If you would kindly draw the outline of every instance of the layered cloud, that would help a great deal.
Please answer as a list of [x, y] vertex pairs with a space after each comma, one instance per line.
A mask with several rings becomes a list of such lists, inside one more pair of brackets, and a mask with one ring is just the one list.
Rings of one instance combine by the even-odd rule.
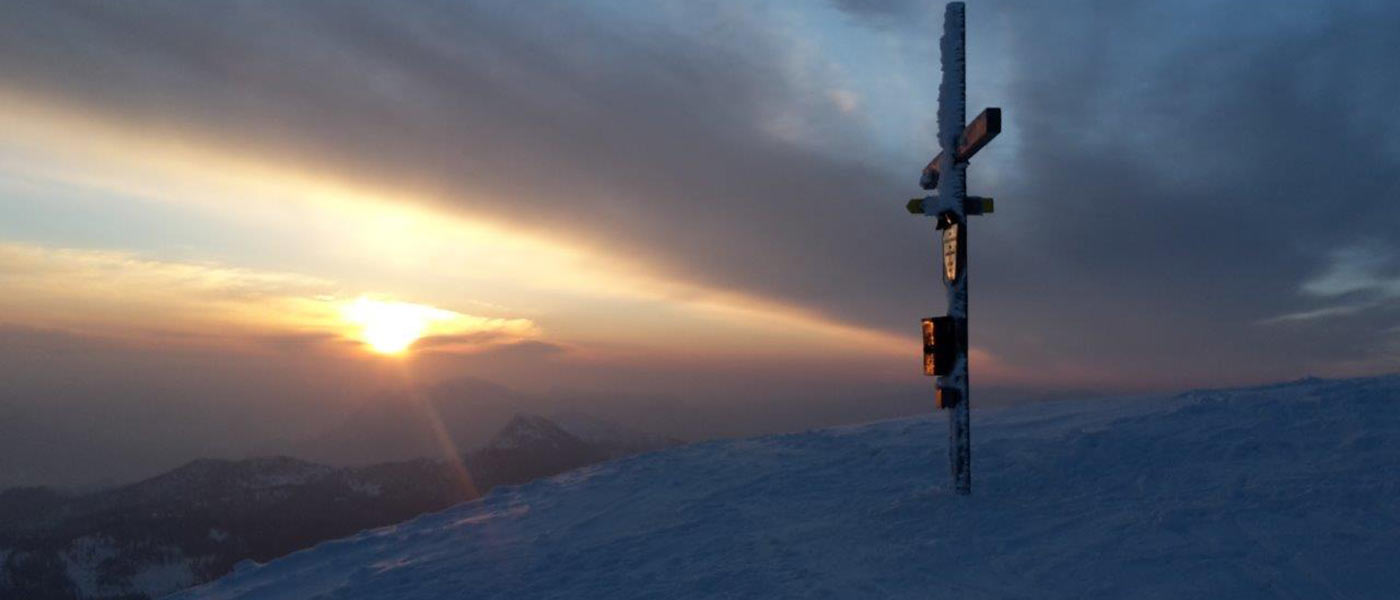
[[[0, 452], [16, 482], [135, 474], [195, 456], [255, 451], [251, 441], [307, 437], [376, 392], [471, 375], [617, 412], [688, 435], [739, 434], [929, 410], [931, 389], [919, 372], [918, 319], [944, 311], [933, 224], [903, 212], [918, 171], [933, 153], [940, 7], [914, 1], [593, 3], [456, 2], [58, 2], [10, 3], [0, 26]], [[1395, 231], [1400, 230], [1399, 8], [1392, 2], [970, 2], [969, 107], [1002, 106], [1006, 130], [972, 162], [970, 191], [997, 199], [998, 212], [969, 223], [974, 396], [978, 405], [1047, 390], [1174, 389], [1304, 376], [1394, 371], [1400, 364], [1400, 290]]]
[[224, 347], [231, 350], [247, 350], [251, 346], [356, 346], [376, 342], [376, 328], [398, 327], [396, 334], [411, 333], [398, 351], [422, 336], [451, 336], [455, 344], [433, 344], [440, 350], [478, 351], [496, 344], [520, 342], [540, 337], [539, 328], [528, 319], [477, 316], [419, 304], [348, 295], [342, 287], [323, 279], [295, 274], [260, 271], [209, 264], [154, 261], [119, 252], [55, 249], [15, 244], [0, 244], [0, 280], [8, 291], [0, 302], [7, 324], [92, 336], [175, 346]]
[[[622, 356], [667, 347], [823, 353], [853, 347], [887, 355], [912, 353], [916, 318], [941, 311], [930, 225], [901, 213], [916, 172], [931, 152], [938, 12], [921, 3], [567, 5], [433, 2], [391, 8], [372, 3], [104, 4], [59, 2], [18, 6], [0, 37], [0, 66], [8, 114], [49, 111], [28, 139], [96, 140], [202, 174], [175, 197], [279, 233], [259, 243], [229, 240], [195, 218], [189, 228], [216, 233], [199, 246], [227, 263], [279, 270], [273, 259], [359, 289], [386, 288], [430, 304], [490, 307], [540, 324], [552, 334]], [[1016, 380], [1112, 386], [1166, 386], [1283, 377], [1384, 355], [1375, 346], [1329, 335], [1323, 318], [1266, 324], [1272, 316], [1326, 310], [1332, 303], [1300, 290], [1358, 238], [1385, 238], [1397, 224], [1394, 102], [1400, 82], [1387, 57], [1400, 53], [1389, 4], [1030, 4], [989, 2], [970, 5], [971, 102], [1003, 106], [1008, 130], [972, 166], [973, 191], [998, 198], [999, 213], [971, 224], [974, 339]], [[248, 195], [288, 199], [284, 204], [200, 193], [222, 171], [266, 189]], [[32, 158], [43, 143], [11, 141], [9, 173], [55, 163]], [[167, 255], [188, 239], [112, 241]], [[1397, 323], [1387, 311], [1366, 311], [1358, 328], [1384, 332]], [[47, 246], [74, 246], [71, 239], [31, 239]], [[303, 213], [306, 198], [332, 198]], [[87, 136], [109, 126], [121, 134]]]

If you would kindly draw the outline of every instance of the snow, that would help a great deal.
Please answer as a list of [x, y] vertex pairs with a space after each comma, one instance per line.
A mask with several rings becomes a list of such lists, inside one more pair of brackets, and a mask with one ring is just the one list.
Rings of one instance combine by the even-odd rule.
[[[951, 2], [945, 7], [944, 30], [940, 43], [940, 60], [942, 78], [939, 89], [939, 107], [938, 111], [940, 147], [944, 154], [944, 164], [940, 165], [944, 178], [953, 173], [948, 167], [956, 163], [956, 148], [964, 126], [965, 112], [965, 5], [961, 2]], [[958, 193], [944, 194], [950, 197], [960, 197]]]
[[103, 562], [117, 557], [119, 552], [110, 539], [102, 536], [83, 536], [74, 540], [60, 556], [64, 563], [66, 575], [81, 596], [88, 597], [104, 594], [110, 590], [99, 584], [98, 568]]
[[867, 597], [894, 598], [1393, 598], [1400, 584], [1400, 376], [1346, 381], [1307, 381], [1255, 389], [1197, 392], [1171, 397], [1067, 402], [974, 412], [974, 491], [971, 497], [955, 496], [947, 486], [945, 414], [754, 439], [695, 444], [594, 466], [523, 486], [499, 489], [485, 498], [391, 527], [361, 533], [260, 565], [249, 565], [218, 581], [175, 596], [181, 600], [331, 598], [678, 598]]
[[186, 588], [198, 580], [193, 572], [191, 563], [175, 550], [176, 556], [167, 561], [154, 563], [144, 564], [141, 569], [131, 576], [131, 583], [135, 590], [152, 598], [158, 598], [172, 591]]
[[383, 491], [383, 487], [377, 483], [362, 481], [355, 479], [351, 479], [348, 483], [350, 488], [355, 492], [364, 496], [375, 497], [382, 495]]
[[74, 540], [60, 556], [64, 563], [66, 575], [73, 584], [80, 597], [100, 597], [139, 594], [154, 598], [188, 587], [197, 581], [190, 562], [178, 548], [170, 546], [144, 549], [164, 554], [166, 559], [158, 562], [144, 563], [140, 569], [131, 574], [129, 584], [122, 582], [114, 583], [107, 580], [103, 573], [109, 561], [120, 560], [122, 551], [110, 538], [103, 536], [84, 536]]
[[556, 439], [562, 435], [568, 435], [558, 425], [540, 416], [532, 415], [517, 414], [512, 419], [489, 443], [486, 447], [498, 449], [513, 449], [535, 447], [540, 446], [543, 442]]

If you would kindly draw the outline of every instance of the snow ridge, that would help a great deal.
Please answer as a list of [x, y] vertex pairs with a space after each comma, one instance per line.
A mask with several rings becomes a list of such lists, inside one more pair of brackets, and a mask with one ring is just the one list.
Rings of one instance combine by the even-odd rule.
[[1390, 598], [1400, 586], [1400, 502], [1400, 376], [1340, 381], [1310, 380], [1284, 385], [1132, 400], [1063, 402], [975, 413], [977, 492], [958, 498], [946, 487], [944, 415], [745, 440], [709, 442], [628, 458], [517, 487], [395, 526], [373, 530], [235, 572], [217, 582], [174, 596], [179, 599], [405, 598], [699, 598], [722, 597], [1038, 598], [1105, 597], [1160, 598]]

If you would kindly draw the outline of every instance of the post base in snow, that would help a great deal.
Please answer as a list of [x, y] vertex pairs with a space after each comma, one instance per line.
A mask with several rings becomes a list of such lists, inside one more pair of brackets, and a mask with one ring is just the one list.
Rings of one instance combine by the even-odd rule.
[[949, 411], [949, 456], [954, 492], [959, 495], [971, 495], [970, 442], [970, 413], [965, 394], [959, 394], [962, 400]]

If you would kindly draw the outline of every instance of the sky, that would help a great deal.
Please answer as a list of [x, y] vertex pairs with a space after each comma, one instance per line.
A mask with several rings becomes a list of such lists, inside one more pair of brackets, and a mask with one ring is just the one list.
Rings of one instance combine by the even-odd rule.
[[[844, 0], [828, 2], [138, 2], [16, 3], [0, 19], [0, 432], [0, 483], [111, 479], [199, 456], [254, 452], [272, 440], [308, 437], [384, 393], [476, 377], [586, 412], [596, 403], [696, 416], [689, 437], [777, 430], [932, 409], [932, 382], [920, 375], [919, 319], [944, 312], [934, 223], [903, 210], [935, 145], [941, 3]], [[997, 199], [997, 212], [969, 223], [973, 397], [998, 402], [1065, 394], [1120, 394], [1395, 371], [1400, 364], [1400, 6], [1384, 2], [986, 2], [968, 2], [968, 112], [1001, 106], [1005, 131], [971, 162], [969, 191]]]

